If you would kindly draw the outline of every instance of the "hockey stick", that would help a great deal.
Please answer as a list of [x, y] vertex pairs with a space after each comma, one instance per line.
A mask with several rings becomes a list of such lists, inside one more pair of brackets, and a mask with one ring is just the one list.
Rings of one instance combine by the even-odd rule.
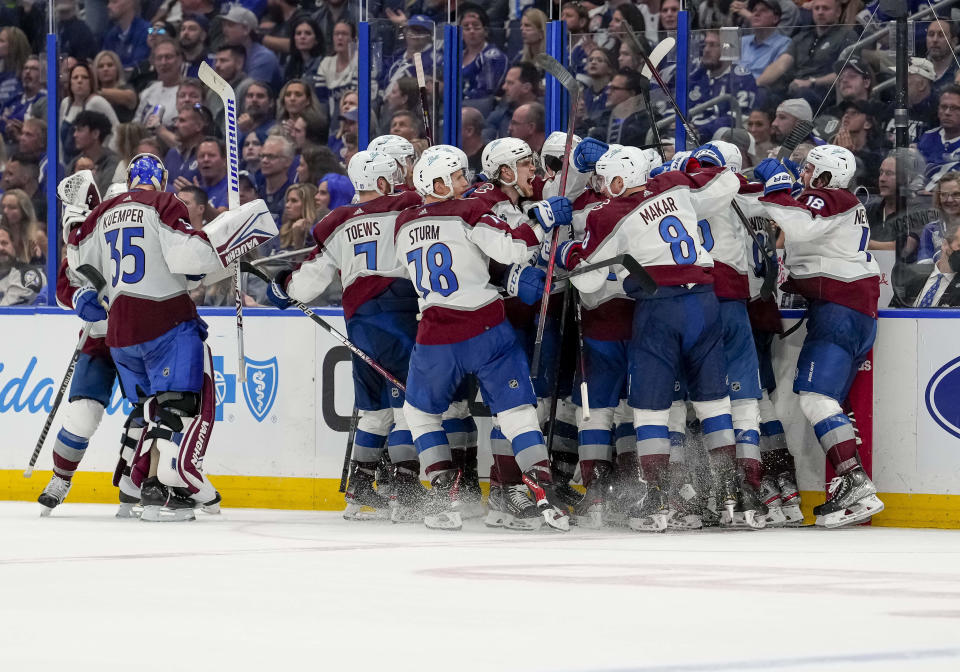
[[[565, 195], [574, 132], [576, 111], [580, 92], [580, 87], [574, 76], [561, 64], [556, 59], [542, 52], [536, 56], [535, 63], [556, 79], [568, 92], [570, 99], [568, 126], [558, 192], [559, 197]], [[531, 364], [531, 377], [536, 377], [539, 370], [543, 337], [556, 258], [559, 234], [559, 227], [555, 227], [552, 234], [551, 245], [535, 340]]]
[[575, 304], [577, 329], [578, 347], [578, 362], [580, 370], [581, 380], [580, 388], [581, 394], [581, 402], [582, 416], [584, 420], [590, 420], [590, 408], [588, 392], [584, 339], [582, 327], [582, 315], [581, 306], [577, 290], [575, 288], [572, 293]]
[[[88, 339], [93, 323], [85, 322], [80, 337], [72, 355], [66, 371], [54, 401], [52, 408], [47, 417], [26, 469], [23, 474], [24, 478], [30, 478], [60, 405], [72, 379], [78, 359]], [[102, 275], [89, 265], [82, 265], [76, 270], [91, 282], [98, 294], [98, 300], [102, 301], [102, 293], [105, 287], [106, 283]]]
[[[383, 367], [375, 360], [353, 343], [327, 322], [313, 312], [310, 307], [303, 303], [291, 298], [291, 304], [297, 308], [333, 336], [345, 347], [401, 391], [406, 392], [405, 385]], [[254, 275], [268, 284], [273, 280], [261, 270], [249, 262], [243, 261], [239, 264], [243, 271]]]
[[[228, 195], [228, 210], [234, 210], [240, 206], [239, 185], [239, 159], [236, 97], [233, 87], [217, 73], [205, 60], [200, 66], [198, 72], [198, 78], [221, 99], [223, 105], [226, 125], [225, 142], [227, 157]], [[236, 263], [234, 275], [234, 291], [237, 333], [239, 381], [243, 384], [246, 380], [242, 307], [241, 270], [239, 263]]]
[[427, 95], [426, 81], [421, 52], [416, 52], [413, 57], [420, 97], [422, 113], [426, 138], [430, 146], [434, 145], [433, 133], [428, 110], [428, 105], [429, 101]]
[[[640, 73], [648, 82], [641, 91], [647, 110], [657, 145], [657, 149], [662, 161], [666, 160], [661, 137], [652, 106], [649, 88], [649, 84], [652, 74], [648, 66], [644, 65]], [[676, 44], [676, 40], [668, 36], [653, 48], [649, 55], [649, 62], [658, 67], [663, 60]], [[643, 53], [645, 49], [628, 23], [623, 23], [626, 33], [637, 53]]]
[[621, 254], [609, 259], [588, 265], [578, 266], [572, 271], [557, 275], [558, 280], [565, 280], [593, 271], [616, 265], [622, 265], [636, 280], [644, 292], [651, 294], [655, 292], [658, 286], [647, 270], [629, 254]]
[[344, 493], [346, 489], [349, 475], [352, 454], [359, 416], [359, 409], [354, 404], [348, 436], [347, 444], [344, 457], [339, 488], [339, 492]]

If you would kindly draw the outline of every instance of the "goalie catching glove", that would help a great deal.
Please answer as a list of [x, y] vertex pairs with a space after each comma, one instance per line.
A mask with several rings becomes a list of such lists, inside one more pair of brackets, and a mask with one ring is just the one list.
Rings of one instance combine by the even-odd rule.
[[256, 199], [237, 208], [222, 213], [204, 227], [203, 231], [215, 249], [222, 265], [225, 268], [245, 254], [270, 241], [279, 233], [277, 226], [263, 199]]

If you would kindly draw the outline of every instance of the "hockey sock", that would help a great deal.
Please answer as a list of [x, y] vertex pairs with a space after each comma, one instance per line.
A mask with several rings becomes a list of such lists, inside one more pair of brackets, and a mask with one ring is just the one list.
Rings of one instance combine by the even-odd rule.
[[82, 459], [91, 437], [101, 421], [105, 408], [96, 401], [89, 399], [78, 399], [70, 401], [67, 407], [62, 427], [57, 435], [53, 451], [54, 474], [70, 482]]
[[408, 400], [403, 409], [404, 416], [412, 434], [420, 463], [428, 479], [432, 481], [442, 472], [454, 469], [446, 433], [442, 430], [441, 415], [424, 412], [411, 405]]
[[833, 466], [837, 475], [842, 475], [858, 465], [856, 436], [852, 424], [836, 400], [821, 394], [810, 392], [801, 392], [800, 397], [801, 410], [813, 426], [816, 435], [827, 457]]
[[767, 391], [763, 391], [762, 396], [758, 404], [760, 416], [760, 447], [762, 453], [771, 450], [787, 449], [787, 447], [783, 425], [777, 417], [774, 406], [768, 395]]
[[587, 487], [591, 484], [595, 475], [595, 464], [602, 462], [612, 466], [612, 461], [614, 450], [612, 445], [613, 437], [613, 424], [614, 408], [596, 408], [591, 410], [591, 416], [589, 420], [583, 420], [582, 413], [578, 413], [578, 424], [580, 428], [578, 435], [578, 453], [580, 462], [583, 485]]
[[731, 412], [736, 445], [737, 466], [743, 470], [744, 480], [758, 490], [761, 484], [762, 470], [760, 459], [759, 434], [759, 407], [756, 399], [738, 399], [731, 402]]

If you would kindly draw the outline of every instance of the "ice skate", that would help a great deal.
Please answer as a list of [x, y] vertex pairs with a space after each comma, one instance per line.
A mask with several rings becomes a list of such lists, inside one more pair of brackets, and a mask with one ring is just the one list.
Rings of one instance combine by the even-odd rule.
[[777, 483], [779, 487], [782, 504], [782, 512], [786, 520], [785, 524], [788, 526], [801, 526], [804, 522], [804, 517], [801, 508], [801, 498], [797, 487], [795, 474], [788, 472], [783, 472], [777, 476]]
[[374, 471], [363, 468], [355, 468], [351, 475], [345, 497], [347, 504], [343, 514], [344, 520], [383, 520], [389, 517], [390, 501], [379, 494], [373, 487], [374, 479]]
[[139, 520], [150, 522], [174, 522], [195, 520], [194, 503], [189, 494], [185, 494], [178, 488], [171, 488], [161, 483], [157, 477], [151, 477], [144, 481], [141, 488], [141, 501], [143, 509]]
[[703, 526], [701, 514], [701, 507], [698, 496], [691, 483], [683, 483], [679, 488], [671, 488], [671, 492], [668, 498], [667, 523], [667, 528], [671, 530], [700, 530]]
[[38, 502], [42, 505], [41, 514], [44, 517], [49, 516], [53, 509], [62, 503], [70, 490], [71, 482], [54, 474], [51, 479], [38, 498]]
[[423, 513], [422, 509], [427, 493], [417, 475], [405, 469], [397, 468], [394, 478], [395, 494], [391, 501], [390, 517], [392, 522], [400, 524], [409, 523], [419, 523], [423, 521]]
[[613, 481], [610, 494], [609, 501], [603, 512], [603, 521], [605, 525], [610, 526], [623, 527], [627, 526], [628, 513], [633, 505], [643, 497], [643, 491], [637, 474], [626, 474], [621, 467]]
[[736, 500], [732, 517], [726, 511], [721, 517], [721, 526], [725, 527], [749, 529], [762, 529], [766, 526], [765, 519], [769, 509], [761, 501], [758, 491], [752, 485], [741, 478], [737, 491]]
[[664, 532], [667, 528], [668, 510], [663, 492], [657, 484], [649, 483], [641, 500], [635, 503], [628, 513], [628, 526], [635, 531], [644, 532]]
[[780, 527], [786, 525], [787, 519], [783, 512], [781, 495], [776, 478], [771, 475], [763, 476], [761, 484], [760, 498], [763, 503], [768, 509], [768, 513], [764, 517], [764, 521], [767, 527]]
[[541, 514], [549, 527], [561, 531], [569, 531], [570, 527], [569, 515], [565, 506], [557, 496], [552, 483], [548, 480], [549, 474], [545, 478], [540, 471], [535, 468], [523, 474], [523, 482], [527, 487], [532, 495]]
[[216, 515], [221, 513], [220, 503], [223, 499], [217, 490], [214, 497], [206, 502], [201, 502], [195, 499], [194, 500], [196, 505], [205, 513], [211, 515]]
[[119, 493], [119, 506], [115, 517], [121, 519], [128, 519], [139, 518], [143, 511], [143, 508], [140, 502], [140, 498], [127, 494], [121, 490]]
[[716, 509], [719, 516], [719, 526], [724, 527], [733, 527], [735, 512], [738, 502], [738, 495], [735, 469], [732, 463], [723, 458], [715, 467], [715, 480], [716, 488], [715, 495]]
[[476, 468], [468, 467], [464, 469], [460, 489], [461, 515], [462, 519], [478, 518], [484, 515], [484, 510], [482, 500], [482, 491], [480, 486], [479, 477]]
[[577, 525], [589, 529], [600, 529], [603, 525], [604, 507], [611, 493], [610, 478], [612, 470], [609, 464], [602, 462], [596, 462], [593, 468], [592, 480], [585, 493], [580, 500], [574, 507], [574, 518]]
[[483, 523], [488, 527], [504, 527], [506, 520], [506, 514], [503, 487], [499, 484], [491, 484], [487, 504], [487, 513]]
[[816, 519], [816, 525], [828, 528], [835, 528], [860, 523], [882, 511], [885, 505], [876, 495], [876, 487], [867, 476], [862, 467], [857, 466], [845, 474], [832, 479], [829, 485], [827, 502], [814, 508]]
[[376, 491], [378, 495], [387, 500], [393, 505], [396, 490], [395, 483], [395, 466], [390, 462], [388, 454], [384, 453], [377, 465], [375, 472]]
[[442, 530], [460, 530], [462, 526], [462, 519], [460, 511], [459, 492], [461, 477], [460, 471], [443, 471], [433, 480], [424, 505], [424, 523], [427, 528]]
[[539, 509], [530, 498], [528, 486], [522, 484], [504, 486], [503, 498], [504, 510], [504, 520], [503, 527], [510, 530], [533, 531], [540, 529], [544, 521]]

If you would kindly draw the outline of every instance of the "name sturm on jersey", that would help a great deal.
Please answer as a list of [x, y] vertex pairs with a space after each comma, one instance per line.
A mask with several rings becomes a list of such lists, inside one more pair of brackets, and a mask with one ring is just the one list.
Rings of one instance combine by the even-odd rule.
[[416, 244], [419, 242], [429, 240], [439, 240], [440, 238], [438, 225], [423, 225], [412, 229], [408, 233], [411, 244]]
[[127, 223], [143, 223], [143, 208], [124, 208], [122, 209], [115, 209], [100, 217], [98, 223], [105, 228], [115, 225]]
[[373, 235], [379, 236], [381, 233], [377, 222], [358, 222], [347, 227], [346, 230], [348, 241], [352, 241], [363, 237], [367, 237]]
[[646, 225], [650, 224], [659, 220], [669, 213], [677, 211], [678, 209], [672, 197], [665, 197], [664, 199], [654, 201], [644, 208], [638, 211]]

